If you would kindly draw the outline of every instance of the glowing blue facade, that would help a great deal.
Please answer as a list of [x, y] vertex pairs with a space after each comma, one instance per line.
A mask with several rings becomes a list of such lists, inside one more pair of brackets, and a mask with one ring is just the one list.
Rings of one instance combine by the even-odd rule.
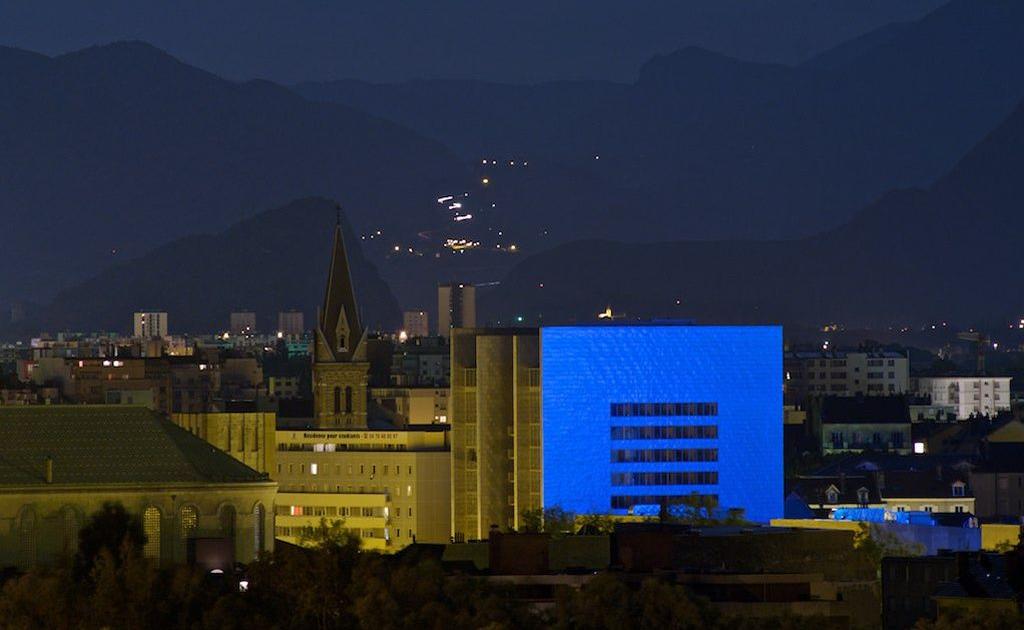
[[776, 326], [747, 326], [725, 327], [664, 325], [549, 327], [541, 330], [543, 504], [581, 513], [638, 514], [664, 502], [695, 493], [707, 496], [722, 508], [743, 508], [749, 520], [763, 522], [783, 515], [782, 329]]

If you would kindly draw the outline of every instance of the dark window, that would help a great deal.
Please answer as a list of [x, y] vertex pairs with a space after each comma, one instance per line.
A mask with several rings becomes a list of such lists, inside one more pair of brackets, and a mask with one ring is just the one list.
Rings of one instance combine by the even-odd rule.
[[341, 413], [341, 388], [335, 386], [333, 396], [333, 409], [334, 413]]
[[611, 463], [650, 462], [718, 462], [718, 449], [711, 449], [616, 449], [611, 451]]
[[718, 425], [697, 425], [675, 426], [644, 425], [646, 426], [611, 426], [611, 440], [669, 439], [714, 439], [718, 437]]
[[351, 413], [353, 408], [353, 394], [351, 385], [345, 388], [345, 413]]
[[718, 402], [665, 402], [663, 403], [611, 403], [610, 408], [611, 417], [661, 417], [684, 416], [718, 416]]
[[683, 472], [640, 472], [612, 473], [611, 482], [613, 486], [645, 486], [668, 485], [712, 485], [718, 483], [718, 471], [687, 471]]

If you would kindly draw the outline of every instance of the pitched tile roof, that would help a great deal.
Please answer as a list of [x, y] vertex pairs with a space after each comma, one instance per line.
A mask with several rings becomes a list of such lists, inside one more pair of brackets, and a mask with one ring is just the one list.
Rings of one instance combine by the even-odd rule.
[[107, 405], [85, 405], [0, 407], [0, 487], [46, 486], [45, 463], [47, 456], [53, 460], [53, 485], [267, 482], [267, 476], [252, 469], [206, 442], [145, 408]]
[[901, 396], [848, 396], [844, 397], [827, 397], [822, 400], [821, 418], [823, 423], [843, 424], [852, 423], [868, 423], [872, 424], [885, 423], [910, 423], [909, 413], [906, 401]]

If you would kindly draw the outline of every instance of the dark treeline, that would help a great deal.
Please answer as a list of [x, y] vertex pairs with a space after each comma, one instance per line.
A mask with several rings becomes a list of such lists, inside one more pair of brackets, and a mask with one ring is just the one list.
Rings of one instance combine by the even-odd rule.
[[237, 575], [212, 575], [188, 566], [161, 568], [142, 554], [145, 540], [139, 521], [118, 505], [109, 505], [95, 515], [79, 535], [79, 551], [63, 565], [9, 577], [0, 592], [0, 618], [5, 628], [101, 629], [170, 628], [300, 628], [449, 629], [456, 628], [528, 629], [533, 628], [585, 629], [616, 628], [729, 628], [794, 630], [827, 628], [825, 620], [809, 617], [741, 619], [723, 617], [711, 604], [676, 583], [650, 578], [637, 583], [611, 572], [597, 575], [578, 590], [566, 588], [557, 592], [554, 604], [541, 610], [515, 598], [509, 587], [474, 576], [447, 573], [436, 558], [414, 550], [391, 556], [359, 551], [359, 541], [345, 532], [340, 523], [323, 521], [309, 536], [307, 549], [287, 546], [261, 558]]

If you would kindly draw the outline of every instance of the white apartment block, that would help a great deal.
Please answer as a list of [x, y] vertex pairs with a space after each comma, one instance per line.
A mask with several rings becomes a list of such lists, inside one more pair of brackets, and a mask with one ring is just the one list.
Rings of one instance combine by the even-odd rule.
[[923, 377], [915, 378], [913, 383], [914, 393], [919, 396], [930, 397], [932, 407], [942, 408], [948, 413], [955, 414], [957, 419], [964, 420], [977, 415], [994, 415], [1011, 407], [1010, 377], [970, 376], [952, 376], [948, 377]]
[[817, 351], [813, 352], [786, 352], [784, 360], [784, 384], [786, 401], [796, 405], [809, 396], [897, 395], [909, 392], [909, 359], [898, 352], [878, 351], [873, 352]]
[[168, 336], [167, 316], [167, 312], [156, 312], [149, 311], [145, 312], [135, 312], [133, 321], [134, 325], [133, 330], [133, 336], [136, 338], [164, 338]]

